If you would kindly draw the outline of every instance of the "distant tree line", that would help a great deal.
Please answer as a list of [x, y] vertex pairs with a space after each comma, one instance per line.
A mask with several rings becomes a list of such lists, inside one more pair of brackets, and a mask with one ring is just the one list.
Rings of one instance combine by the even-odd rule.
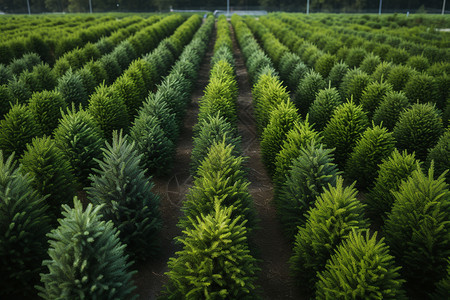
[[[226, 9], [227, 0], [116, 0], [91, 0], [92, 6], [94, 12], [116, 11], [125, 12], [140, 12], [167, 11], [171, 8], [176, 9], [198, 9], [205, 10]], [[364, 12], [377, 11], [379, 3], [378, 0], [310, 0], [310, 12]], [[254, 9], [265, 9], [271, 11], [282, 11], [305, 12], [307, 0], [230, 0], [230, 8], [233, 9], [249, 10]], [[52, 12], [89, 12], [89, 0], [28, 0], [30, 4], [31, 13]], [[394, 0], [388, 1], [384, 0], [383, 5], [383, 11], [404, 11], [408, 10], [412, 12], [421, 11], [436, 11], [442, 9], [443, 0]], [[28, 13], [27, 0], [0, 0], [0, 10], [9, 13]]]

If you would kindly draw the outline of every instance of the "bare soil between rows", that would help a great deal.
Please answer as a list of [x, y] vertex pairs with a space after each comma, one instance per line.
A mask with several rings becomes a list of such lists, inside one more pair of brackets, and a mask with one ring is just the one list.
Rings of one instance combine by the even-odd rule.
[[[262, 162], [260, 149], [253, 112], [251, 89], [249, 78], [242, 54], [232, 32], [237, 78], [239, 87], [238, 106], [238, 127], [242, 140], [243, 155], [248, 157], [246, 166], [249, 171], [249, 179], [251, 183], [249, 187], [260, 222], [251, 242], [256, 249], [256, 258], [260, 260], [261, 271], [257, 282], [260, 287], [260, 294], [263, 299], [302, 299], [289, 274], [289, 268], [288, 261], [291, 255], [291, 246], [283, 236], [280, 223], [278, 222], [275, 209], [272, 204], [273, 192], [273, 186]], [[167, 262], [181, 247], [174, 243], [174, 237], [179, 236], [182, 230], [176, 226], [181, 214], [181, 209], [185, 196], [192, 184], [192, 178], [189, 173], [190, 159], [192, 148], [192, 128], [197, 123], [198, 103], [209, 80], [210, 62], [213, 52], [215, 37], [215, 32], [199, 71], [199, 75], [184, 122], [177, 149], [172, 178], [154, 179], [154, 192], [160, 195], [161, 199], [160, 207], [163, 224], [161, 235], [161, 253], [158, 258], [138, 266], [138, 272], [134, 277], [140, 299], [156, 299], [168, 278], [164, 273], [168, 271]]]

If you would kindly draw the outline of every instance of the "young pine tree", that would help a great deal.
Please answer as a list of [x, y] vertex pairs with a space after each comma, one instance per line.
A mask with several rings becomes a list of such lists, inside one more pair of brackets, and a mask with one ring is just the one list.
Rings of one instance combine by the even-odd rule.
[[386, 215], [390, 212], [395, 199], [393, 192], [397, 192], [403, 180], [407, 180], [414, 170], [420, 169], [420, 163], [415, 159], [414, 154], [409, 154], [405, 151], [401, 153], [396, 149], [394, 149], [390, 156], [382, 160], [373, 186], [366, 195], [366, 200], [368, 216], [373, 220], [375, 225], [380, 225], [384, 222]]
[[450, 238], [450, 190], [445, 181], [445, 173], [434, 179], [433, 165], [426, 176], [421, 169], [415, 170], [407, 180], [402, 182], [399, 191], [394, 192], [395, 199], [392, 209], [385, 222], [384, 229], [387, 244], [391, 247], [392, 253], [402, 267], [401, 274], [407, 281], [408, 287], [418, 295], [422, 295], [433, 290], [435, 284], [446, 275], [446, 261], [450, 254], [449, 242]]
[[262, 133], [260, 146], [261, 148], [262, 158], [270, 176], [274, 175], [276, 166], [275, 163], [275, 158], [280, 151], [287, 134], [293, 127], [294, 129], [296, 123], [300, 122], [301, 118], [298, 114], [293, 102], [289, 101], [280, 103], [270, 114], [270, 120], [267, 126]]
[[20, 157], [26, 149], [26, 144], [32, 141], [33, 138], [42, 134], [41, 128], [39, 126], [29, 108], [23, 105], [14, 105], [0, 122], [0, 150], [2, 150], [4, 154], [9, 156], [13, 153], [15, 153], [17, 157]]
[[258, 298], [256, 292], [256, 280], [259, 269], [256, 265], [256, 260], [252, 257], [248, 248], [246, 222], [239, 217], [232, 219], [232, 207], [223, 208], [216, 202], [212, 214], [198, 216], [192, 221], [193, 227], [185, 230], [183, 235], [176, 240], [184, 246], [182, 250], [176, 253], [176, 257], [169, 259], [169, 272], [165, 273], [169, 276], [169, 281], [166, 287], [165, 296], [168, 299], [252, 299]]
[[307, 219], [305, 225], [301, 227], [296, 235], [295, 244], [293, 250], [293, 254], [290, 260], [291, 270], [302, 289], [306, 294], [310, 294], [314, 292], [314, 287], [318, 279], [316, 273], [324, 270], [327, 261], [334, 252], [334, 250], [342, 241], [346, 239], [353, 229], [367, 229], [369, 225], [367, 220], [364, 217], [364, 206], [356, 197], [357, 192], [352, 185], [347, 187], [343, 187], [343, 179], [339, 176], [336, 181], [336, 187], [329, 185], [324, 191], [316, 200], [315, 205], [308, 212]]
[[0, 150], [0, 278], [0, 297], [5, 299], [13, 297], [17, 299], [24, 298], [36, 298], [36, 292], [33, 285], [39, 282], [39, 274], [42, 270], [41, 262], [45, 258], [46, 240], [46, 235], [50, 230], [50, 220], [45, 202], [45, 197], [40, 196], [32, 187], [32, 180], [30, 176], [23, 174], [14, 161], [13, 155], [5, 158]]
[[249, 183], [243, 170], [244, 157], [233, 155], [234, 146], [225, 144], [225, 140], [213, 144], [199, 167], [193, 186], [189, 191], [187, 198], [183, 205], [184, 216], [180, 219], [179, 228], [192, 228], [191, 220], [195, 220], [195, 216], [211, 214], [215, 203], [213, 202], [217, 202], [223, 207], [234, 207], [232, 218], [240, 216], [247, 222], [247, 226], [250, 230], [254, 228], [255, 224], [255, 215], [252, 199], [248, 189]]
[[431, 103], [421, 104], [417, 103], [410, 108], [402, 112], [393, 130], [394, 137], [396, 141], [396, 147], [401, 151], [406, 150], [410, 153], [415, 152], [416, 157], [425, 162], [429, 149], [434, 147], [437, 143], [444, 130], [441, 116], [439, 111]]
[[89, 200], [96, 205], [104, 204], [101, 210], [104, 219], [112, 221], [114, 225], [120, 232], [120, 240], [127, 245], [127, 251], [134, 260], [142, 261], [157, 253], [158, 247], [157, 237], [161, 226], [161, 222], [158, 208], [159, 204], [159, 197], [151, 192], [153, 185], [146, 176], [141, 166], [142, 155], [138, 154], [134, 143], [128, 143], [125, 136], [114, 131], [111, 145], [107, 142], [103, 154], [103, 160], [99, 162], [99, 168], [90, 176], [91, 186], [86, 188]]
[[43, 265], [48, 268], [47, 272], [41, 274], [41, 281], [43, 286], [38, 286], [40, 296], [45, 299], [135, 299], [138, 297], [130, 295], [135, 288], [132, 282], [132, 276], [134, 272], [130, 272], [131, 263], [125, 253], [125, 245], [119, 240], [119, 233], [111, 221], [102, 221], [100, 213], [102, 206], [94, 206], [90, 203], [84, 211], [81, 202], [74, 198], [74, 208], [64, 205], [64, 218], [59, 219], [60, 226], [48, 234], [50, 247], [47, 252], [50, 258], [44, 261]]
[[99, 164], [94, 159], [100, 159], [102, 153], [101, 148], [104, 143], [103, 133], [92, 117], [87, 111], [81, 110], [77, 111], [73, 108], [62, 115], [59, 125], [54, 132], [55, 142], [59, 149], [63, 152], [64, 156], [70, 163], [77, 184], [77, 188], [82, 188], [90, 183], [88, 178], [92, 168], [96, 168]]
[[28, 108], [41, 129], [43, 134], [51, 136], [55, 128], [58, 126], [59, 120], [61, 117], [61, 111], [65, 110], [67, 105], [65, 101], [59, 92], [51, 91], [44, 91], [42, 92], [34, 93], [29, 101]]
[[376, 233], [371, 236], [369, 230], [352, 230], [348, 237], [342, 244], [338, 246], [335, 252], [328, 261], [324, 270], [318, 274], [319, 280], [316, 285], [316, 299], [398, 299], [406, 299], [404, 291], [402, 287], [404, 280], [400, 278], [399, 272], [400, 267], [395, 266], [394, 258], [389, 252], [389, 248], [385, 243], [383, 237], [378, 241]]
[[366, 189], [372, 186], [379, 169], [379, 165], [383, 159], [388, 158], [395, 148], [395, 141], [392, 133], [387, 131], [385, 128], [378, 126], [374, 126], [371, 128], [367, 128], [362, 135], [360, 139], [355, 146], [347, 162], [345, 170], [345, 175], [352, 181], [357, 181], [357, 186], [361, 189]]
[[286, 177], [284, 184], [280, 187], [279, 196], [277, 200], [278, 213], [285, 232], [289, 240], [293, 241], [298, 231], [298, 226], [303, 226], [306, 220], [306, 213], [314, 203], [317, 197], [322, 193], [324, 188], [336, 185], [336, 179], [339, 172], [333, 161], [332, 149], [324, 149], [322, 144], [317, 145], [314, 140], [309, 143], [300, 149], [300, 153], [297, 158], [292, 160], [290, 169]]
[[48, 195], [46, 201], [49, 205], [49, 209], [54, 215], [54, 220], [60, 216], [61, 208], [61, 204], [67, 204], [73, 197], [75, 193], [75, 181], [70, 163], [61, 150], [57, 146], [54, 140], [44, 136], [45, 137], [33, 139], [32, 143], [28, 144], [27, 148], [20, 161], [22, 167], [22, 171], [29, 174], [32, 181], [32, 186], [43, 196]]

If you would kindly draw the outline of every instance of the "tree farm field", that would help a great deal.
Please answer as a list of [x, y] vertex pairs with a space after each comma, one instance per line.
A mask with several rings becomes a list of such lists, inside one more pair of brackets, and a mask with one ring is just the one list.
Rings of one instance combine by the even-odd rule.
[[133, 14], [0, 15], [0, 275], [0, 299], [446, 299], [450, 288], [450, 33], [450, 17], [439, 15], [270, 13], [263, 16], [173, 13]]

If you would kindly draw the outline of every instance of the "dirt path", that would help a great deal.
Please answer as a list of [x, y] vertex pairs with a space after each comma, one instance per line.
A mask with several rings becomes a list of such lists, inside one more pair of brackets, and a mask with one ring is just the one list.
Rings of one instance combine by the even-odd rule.
[[215, 37], [215, 31], [212, 37], [205, 56], [199, 70], [199, 74], [193, 94], [191, 96], [191, 103], [188, 107], [185, 118], [184, 123], [178, 143], [174, 164], [173, 176], [169, 178], [155, 179], [153, 180], [155, 184], [153, 191], [160, 195], [161, 204], [160, 209], [163, 222], [163, 227], [161, 233], [161, 254], [157, 260], [148, 262], [138, 268], [138, 272], [134, 279], [140, 299], [156, 299], [167, 279], [164, 273], [168, 271], [167, 264], [170, 257], [174, 257], [175, 252], [181, 250], [180, 246], [174, 244], [174, 237], [181, 235], [181, 230], [176, 225], [181, 215], [180, 209], [187, 193], [192, 184], [192, 178], [189, 173], [189, 167], [192, 148], [192, 127], [197, 123], [198, 107], [198, 101], [203, 96], [203, 92], [209, 80], [210, 62], [213, 52]]
[[262, 261], [260, 265], [261, 269], [260, 277], [258, 283], [262, 288], [262, 293], [263, 299], [302, 299], [294, 286], [291, 278], [289, 274], [289, 268], [288, 261], [291, 255], [291, 245], [287, 242], [282, 233], [281, 226], [276, 216], [276, 211], [271, 203], [273, 196], [273, 186], [262, 162], [260, 147], [257, 137], [256, 123], [253, 116], [253, 108], [252, 101], [251, 86], [243, 57], [234, 35], [234, 31], [232, 31], [233, 46], [236, 64], [237, 79], [239, 87], [238, 106], [238, 126], [239, 132], [242, 137], [242, 146], [244, 155], [249, 157], [247, 165], [249, 169], [249, 179], [251, 183], [249, 187], [260, 221], [259, 228], [255, 233], [253, 242], [257, 248]]

